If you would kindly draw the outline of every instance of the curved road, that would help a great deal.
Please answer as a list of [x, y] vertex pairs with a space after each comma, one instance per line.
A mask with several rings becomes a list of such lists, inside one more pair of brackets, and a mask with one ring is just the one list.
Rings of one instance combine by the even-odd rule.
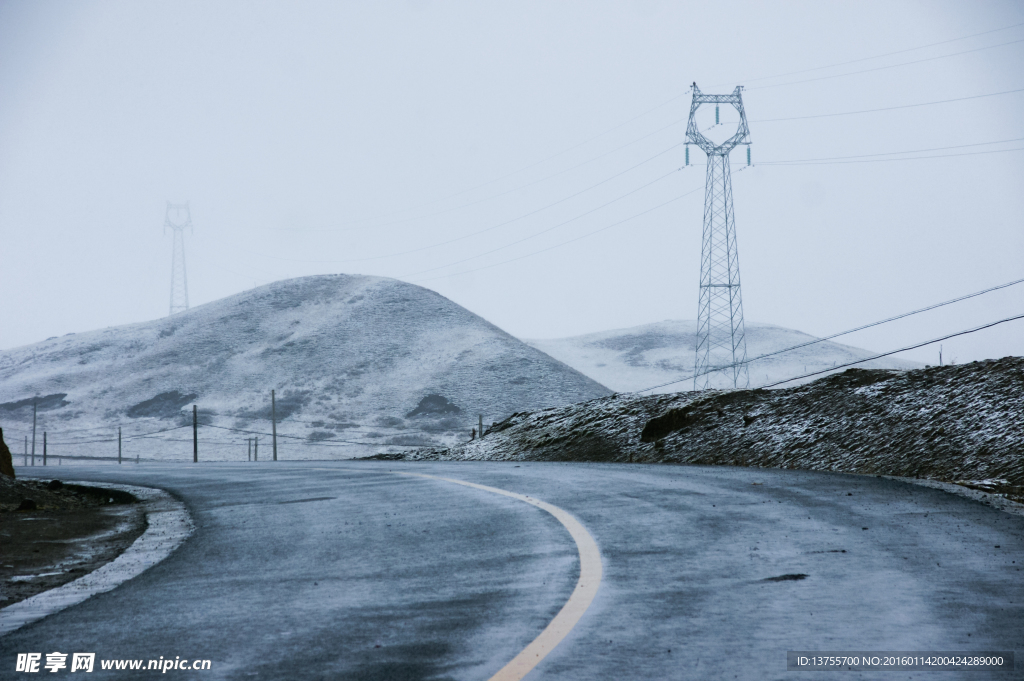
[[[529, 496], [566, 510], [581, 522], [600, 548], [604, 574], [596, 597], [577, 625], [526, 679], [787, 679], [786, 650], [968, 651], [1015, 650], [1024, 658], [1024, 519], [940, 491], [873, 477], [793, 471], [675, 466], [539, 463], [399, 463], [359, 461], [233, 464], [135, 464], [49, 468], [50, 476], [161, 487], [185, 501], [197, 526], [194, 535], [164, 562], [115, 589], [0, 638], [0, 678], [34, 678], [14, 671], [16, 652], [95, 652], [98, 659], [210, 658], [210, 671], [168, 670], [168, 679], [488, 679], [533, 641], [565, 604], [579, 578], [579, 556], [573, 539], [556, 517], [520, 500], [411, 473], [448, 477]], [[925, 672], [813, 672], [796, 678], [893, 679], [935, 677]], [[1024, 659], [1017, 660], [1014, 672], [941, 672], [941, 678], [1024, 678]], [[130, 678], [133, 673], [95, 670], [93, 678]], [[807, 578], [775, 580], [796, 573]]]

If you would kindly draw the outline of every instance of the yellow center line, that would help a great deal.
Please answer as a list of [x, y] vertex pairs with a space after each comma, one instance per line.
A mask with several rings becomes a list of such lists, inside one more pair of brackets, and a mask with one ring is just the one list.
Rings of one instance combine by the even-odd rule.
[[598, 591], [602, 576], [602, 566], [600, 552], [596, 542], [583, 526], [573, 515], [558, 507], [525, 495], [461, 480], [418, 473], [395, 472], [400, 475], [445, 481], [516, 499], [532, 505], [551, 514], [568, 530], [576, 544], [580, 559], [580, 574], [575, 589], [560, 611], [533, 641], [488, 681], [520, 681], [562, 641], [579, 621], [592, 602]]

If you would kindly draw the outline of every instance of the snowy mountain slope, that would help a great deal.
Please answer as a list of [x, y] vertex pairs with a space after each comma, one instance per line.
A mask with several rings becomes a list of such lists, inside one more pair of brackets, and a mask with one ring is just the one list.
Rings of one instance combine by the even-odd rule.
[[[191, 404], [199, 404], [203, 457], [245, 459], [248, 433], [225, 430], [229, 428], [270, 433], [270, 389], [276, 389], [279, 445], [290, 457], [366, 455], [368, 448], [340, 446], [338, 440], [384, 444], [441, 444], [466, 439], [481, 413], [489, 424], [514, 412], [567, 404], [609, 394], [605, 387], [529, 346], [431, 290], [390, 279], [364, 276], [330, 275], [287, 280], [260, 287], [159, 320], [61, 337], [0, 352], [0, 421], [17, 456], [18, 443], [31, 424], [32, 400], [37, 395], [41, 430], [49, 430], [52, 454], [116, 454], [116, 444], [87, 442], [110, 437], [119, 424], [132, 439], [127, 456], [162, 456], [170, 447], [137, 438], [142, 433], [188, 424], [187, 428], [156, 435], [173, 443], [174, 457], [191, 456]], [[260, 436], [260, 456], [270, 458], [269, 437]]]
[[[618, 392], [635, 391], [693, 374], [696, 342], [696, 321], [667, 320], [663, 322], [560, 339], [529, 340], [525, 342]], [[876, 353], [845, 345], [826, 341], [749, 364], [751, 388], [871, 356]], [[748, 323], [746, 327], [747, 357], [751, 358], [814, 340], [812, 336], [796, 331], [766, 324]], [[923, 367], [920, 363], [890, 358], [885, 358], [857, 365], [869, 369], [911, 369]], [[665, 387], [654, 392], [670, 392], [693, 389], [692, 380]]]

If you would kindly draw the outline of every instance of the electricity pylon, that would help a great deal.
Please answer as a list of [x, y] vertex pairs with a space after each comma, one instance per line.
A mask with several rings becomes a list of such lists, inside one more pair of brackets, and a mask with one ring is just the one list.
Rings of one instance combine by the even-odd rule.
[[192, 228], [189, 204], [173, 204], [169, 202], [167, 204], [164, 229], [172, 229], [173, 244], [170, 307], [169, 316], [187, 310], [189, 306], [188, 301], [187, 279], [184, 250], [183, 235], [185, 227]]
[[[725, 383], [733, 388], [749, 388], [749, 374], [746, 363], [746, 347], [740, 288], [740, 278], [732, 195], [729, 153], [739, 144], [749, 144], [749, 132], [739, 86], [729, 95], [703, 95], [694, 82], [686, 140], [702, 149], [707, 154], [706, 187], [703, 229], [694, 390], [705, 390]], [[736, 133], [719, 145], [705, 137], [698, 128], [695, 116], [701, 104], [715, 103], [717, 121], [719, 104], [730, 104], [738, 111], [740, 120]]]

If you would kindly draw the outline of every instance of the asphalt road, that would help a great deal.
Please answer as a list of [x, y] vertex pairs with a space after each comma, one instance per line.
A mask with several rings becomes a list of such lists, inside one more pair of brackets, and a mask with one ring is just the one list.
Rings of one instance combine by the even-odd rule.
[[[521, 501], [442, 481], [395, 474], [409, 471], [449, 477], [525, 494], [560, 507], [580, 520], [600, 547], [604, 572], [598, 595], [577, 625], [527, 679], [895, 679], [1024, 678], [1024, 519], [938, 490], [872, 477], [794, 471], [674, 466], [537, 463], [264, 462], [249, 464], [129, 464], [48, 468], [49, 476], [160, 487], [185, 501], [197, 525], [194, 535], [165, 561], [118, 588], [0, 638], [0, 678], [34, 678], [14, 671], [17, 652], [95, 652], [98, 659], [209, 658], [210, 671], [167, 671], [168, 679], [488, 679], [532, 641], [568, 600], [580, 572], [576, 544], [555, 517]], [[964, 651], [1017, 650], [1016, 670], [1007, 672], [786, 672], [787, 650]], [[91, 678], [150, 678], [157, 673], [96, 670]], [[794, 573], [807, 578], [770, 581]]]

